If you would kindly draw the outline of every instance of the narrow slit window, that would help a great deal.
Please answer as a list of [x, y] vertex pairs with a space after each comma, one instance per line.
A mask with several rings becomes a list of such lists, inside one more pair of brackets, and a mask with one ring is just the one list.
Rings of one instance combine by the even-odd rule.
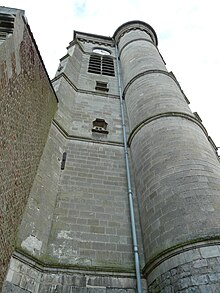
[[65, 168], [66, 161], [67, 155], [66, 151], [65, 153], [64, 151], [62, 158], [61, 165], [61, 170], [64, 170]]

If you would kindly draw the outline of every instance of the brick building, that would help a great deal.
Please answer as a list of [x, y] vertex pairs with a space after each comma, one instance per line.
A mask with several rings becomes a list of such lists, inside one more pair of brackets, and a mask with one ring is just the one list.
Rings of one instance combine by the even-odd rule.
[[[22, 11], [5, 8], [1, 8], [1, 31], [6, 32], [0, 46], [1, 78], [1, 107], [3, 122], [3, 147], [1, 151], [3, 195], [1, 226], [2, 234], [0, 247], [4, 257], [2, 280], [10, 257], [13, 252], [2, 292], [42, 292], [98, 292], [102, 293], [137, 292], [217, 292], [220, 285], [220, 242], [220, 197], [220, 165], [215, 146], [201, 122], [200, 117], [189, 109], [189, 103], [173, 73], [168, 71], [157, 47], [157, 36], [152, 27], [141, 21], [132, 21], [124, 24], [117, 29], [112, 38], [75, 31], [74, 36], [67, 49], [67, 53], [61, 60], [55, 77], [52, 81], [52, 88], [33, 38]], [[60, 103], [56, 112], [56, 95]]]

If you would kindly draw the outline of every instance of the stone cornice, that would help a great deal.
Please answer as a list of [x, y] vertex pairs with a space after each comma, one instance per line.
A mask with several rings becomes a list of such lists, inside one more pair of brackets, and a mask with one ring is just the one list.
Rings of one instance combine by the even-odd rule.
[[65, 264], [55, 263], [44, 262], [28, 254], [22, 250], [18, 249], [17, 248], [13, 254], [13, 258], [14, 258], [31, 267], [37, 270], [38, 271], [46, 273], [58, 273], [56, 272], [65, 273], [75, 273], [88, 274], [105, 275], [110, 276], [133, 277], [135, 274], [134, 269], [133, 271], [131, 267], [127, 269], [123, 267], [99, 266], [88, 266], [75, 264], [69, 265]]
[[119, 96], [103, 92], [93, 91], [86, 90], [80, 89], [72, 82], [64, 72], [62, 72], [52, 79], [52, 83], [62, 78], [67, 82], [68, 82], [71, 87], [77, 92], [82, 93], [95, 95], [100, 96], [106, 98], [106, 97], [111, 98], [119, 99]]
[[70, 140], [74, 140], [87, 142], [108, 145], [120, 147], [122, 147], [124, 146], [123, 142], [112, 141], [104, 140], [105, 139], [99, 140], [95, 139], [90, 137], [82, 136], [73, 135], [71, 134], [62, 127], [58, 121], [54, 119], [52, 122], [52, 126], [53, 124], [59, 132], [67, 139]]
[[167, 75], [169, 77], [174, 80], [174, 81], [177, 85], [182, 93], [185, 99], [188, 104], [190, 103], [188, 99], [186, 97], [183, 91], [180, 86], [179, 82], [177, 80], [174, 75], [164, 70], [153, 69], [151, 70], [147, 70], [140, 73], [135, 76], [128, 82], [124, 88], [122, 96], [125, 98], [125, 95], [128, 89], [134, 82], [135, 81], [139, 78], [145, 75], [158, 73], [161, 74]]
[[219, 236], [215, 236], [211, 237], [212, 236], [208, 237], [204, 237], [199, 239], [190, 240], [183, 243], [181, 243], [164, 251], [153, 257], [152, 258], [152, 259], [148, 261], [143, 269], [143, 273], [146, 278], [157, 266], [158, 266], [165, 261], [171, 258], [172, 257], [191, 250], [195, 249], [199, 249], [204, 247], [216, 245], [220, 245], [220, 238]]
[[177, 85], [180, 89], [183, 94], [183, 92], [180, 86], [180, 85], [174, 76], [175, 75], [173, 75], [168, 72], [164, 70], [156, 69], [152, 69], [150, 70], [146, 70], [142, 72], [141, 72], [136, 75], [128, 82], [124, 88], [122, 96], [123, 96], [124, 99], [125, 97], [125, 95], [128, 89], [135, 81], [136, 80], [141, 77], [145, 75], [158, 73], [163, 74], [168, 76], [174, 80]]
[[133, 30], [141, 30], [146, 32], [151, 38], [155, 45], [158, 45], [158, 41], [156, 33], [152, 27], [148, 24], [142, 21], [134, 20], [136, 21], [130, 21], [123, 24], [116, 30], [113, 36], [114, 40], [115, 38], [116, 43], [118, 43], [121, 37], [126, 33]]
[[114, 47], [114, 43], [111, 37], [108, 37], [100, 35], [93, 34], [87, 33], [76, 31], [74, 31], [74, 40], [77, 40], [91, 43], [100, 45], [101, 46], [107, 46]]

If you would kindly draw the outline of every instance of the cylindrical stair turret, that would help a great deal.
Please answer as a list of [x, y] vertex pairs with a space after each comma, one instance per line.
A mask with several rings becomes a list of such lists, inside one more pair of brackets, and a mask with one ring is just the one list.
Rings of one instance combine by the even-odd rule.
[[215, 151], [209, 141], [207, 133], [200, 121], [195, 117], [188, 106], [187, 101], [175, 77], [167, 71], [161, 56], [157, 49], [157, 38], [155, 32], [148, 24], [139, 21], [127, 22], [116, 30], [114, 36], [119, 48], [119, 53], [124, 91], [124, 96], [128, 114], [131, 133], [128, 142], [130, 146], [140, 211], [146, 265], [143, 272], [147, 278], [149, 286], [149, 292], [178, 292], [183, 289], [194, 288], [200, 292], [205, 288], [212, 290], [219, 287], [220, 279], [217, 275], [220, 257], [220, 165]]

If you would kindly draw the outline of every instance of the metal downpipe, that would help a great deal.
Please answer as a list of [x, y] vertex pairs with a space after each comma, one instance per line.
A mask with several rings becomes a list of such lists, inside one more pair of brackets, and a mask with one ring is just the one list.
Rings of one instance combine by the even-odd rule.
[[135, 262], [135, 266], [137, 285], [137, 291], [138, 293], [142, 293], [142, 287], [140, 270], [139, 255], [137, 240], [135, 222], [134, 212], [133, 199], [133, 194], [131, 186], [131, 179], [129, 163], [128, 154], [127, 138], [126, 131], [125, 118], [124, 111], [124, 107], [122, 95], [121, 80], [120, 75], [120, 71], [118, 55], [118, 48], [116, 43], [115, 42], [116, 60], [117, 73], [118, 81], [119, 92], [120, 102], [120, 106], [122, 121], [123, 136], [124, 148], [125, 161], [126, 169], [127, 180], [128, 194], [130, 211], [131, 223], [132, 235], [133, 245], [133, 249]]

